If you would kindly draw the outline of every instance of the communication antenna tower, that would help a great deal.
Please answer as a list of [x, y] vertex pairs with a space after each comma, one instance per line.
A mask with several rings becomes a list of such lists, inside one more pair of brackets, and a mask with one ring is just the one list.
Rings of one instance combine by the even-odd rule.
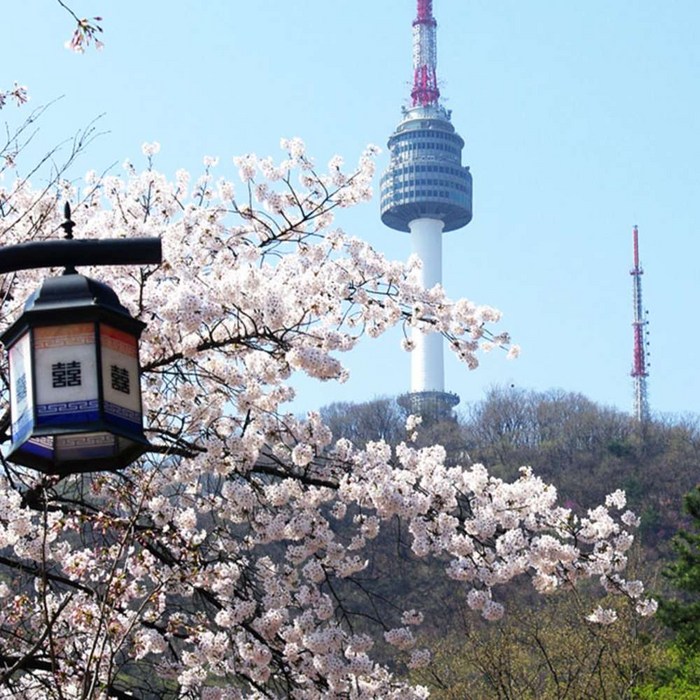
[[633, 303], [634, 319], [632, 324], [634, 341], [633, 350], [633, 361], [631, 374], [634, 384], [634, 415], [638, 422], [646, 422], [649, 417], [649, 412], [647, 386], [648, 368], [646, 347], [648, 343], [648, 322], [642, 299], [642, 280], [643, 270], [640, 264], [639, 259], [638, 226], [634, 225], [633, 230], [633, 256], [634, 266], [630, 272], [633, 279]]

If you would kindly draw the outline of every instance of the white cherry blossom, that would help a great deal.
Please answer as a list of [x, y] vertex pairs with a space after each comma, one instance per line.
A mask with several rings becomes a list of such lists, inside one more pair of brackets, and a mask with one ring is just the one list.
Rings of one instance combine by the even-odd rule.
[[[0, 676], [0, 698], [64, 698], [139, 693], [128, 678], [167, 683], [185, 698], [350, 698], [423, 699], [428, 691], [400, 680], [374, 659], [374, 643], [389, 644], [409, 668], [425, 667], [431, 656], [420, 646], [424, 612], [400, 605], [375, 625], [357, 609], [350, 593], [360, 580], [369, 599], [378, 594], [367, 581], [374, 541], [391, 520], [400, 518], [413, 553], [434, 563], [474, 612], [492, 620], [508, 613], [498, 599], [498, 586], [519, 578], [543, 593], [593, 576], [605, 589], [632, 599], [640, 615], [654, 613], [655, 602], [644, 599], [643, 584], [621, 578], [637, 517], [626, 510], [622, 491], [583, 515], [557, 505], [557, 492], [526, 467], [512, 484], [492, 476], [484, 464], [451, 464], [441, 446], [416, 447], [420, 420], [407, 419], [408, 443], [392, 447], [380, 441], [361, 446], [335, 438], [316, 412], [300, 418], [288, 412], [297, 371], [331, 384], [348, 378], [343, 354], [396, 326], [442, 333], [466, 368], [476, 368], [481, 350], [509, 347], [508, 335], [495, 329], [501, 313], [467, 299], [453, 301], [440, 286], [426, 291], [417, 283], [419, 261], [395, 262], [335, 225], [337, 210], [370, 199], [375, 148], [368, 148], [353, 171], [338, 157], [331, 159], [327, 174], [317, 172], [300, 139], [287, 139], [282, 161], [247, 154], [235, 159], [232, 173], [214, 156], [205, 157], [202, 175], [178, 171], [172, 181], [154, 169], [158, 143], [144, 144], [145, 170], [127, 162], [122, 175], [88, 173], [84, 186], [68, 181], [52, 192], [26, 179], [0, 182], [0, 233], [4, 245], [54, 237], [62, 221], [62, 201], [70, 197], [79, 238], [159, 236], [163, 244], [164, 264], [141, 268], [100, 267], [80, 271], [110, 284], [133, 315], [148, 324], [140, 345], [145, 426], [153, 451], [120, 473], [90, 473], [54, 478], [8, 464], [0, 480], [0, 600], [0, 649], [11, 656]], [[3, 276], [0, 332], [19, 316], [24, 301], [49, 271], [29, 271]], [[7, 363], [3, 360], [1, 435], [8, 441]], [[606, 624], [613, 614], [599, 608], [588, 619]]]

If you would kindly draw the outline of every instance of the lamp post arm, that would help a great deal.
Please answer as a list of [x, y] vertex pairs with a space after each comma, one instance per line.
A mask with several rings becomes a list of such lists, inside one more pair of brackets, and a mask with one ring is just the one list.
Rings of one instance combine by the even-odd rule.
[[156, 237], [141, 237], [143, 238], [84, 240], [60, 240], [38, 241], [0, 247], [0, 274], [21, 270], [54, 267], [67, 267], [101, 265], [134, 265], [157, 264], [162, 262], [162, 251], [161, 240]]

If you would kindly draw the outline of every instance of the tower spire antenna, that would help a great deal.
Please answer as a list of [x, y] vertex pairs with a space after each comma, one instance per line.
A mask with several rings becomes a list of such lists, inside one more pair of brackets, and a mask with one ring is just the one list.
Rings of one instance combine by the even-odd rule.
[[[417, 15], [413, 23], [413, 58], [414, 80], [411, 92], [412, 106], [403, 109], [403, 118], [389, 139], [390, 163], [381, 180], [381, 220], [387, 226], [398, 231], [410, 232], [412, 250], [422, 261], [420, 282], [423, 289], [427, 290], [442, 282], [442, 233], [465, 227], [472, 219], [472, 179], [468, 167], [462, 165], [462, 150], [465, 142], [455, 131], [449, 112], [440, 105], [436, 74], [436, 26], [432, 0], [417, 0]], [[452, 408], [460, 402], [456, 395], [445, 391], [442, 339], [440, 333], [425, 333], [415, 327], [412, 332], [411, 375], [411, 392], [400, 399], [401, 404], [428, 421], [452, 418]]]
[[645, 344], [646, 328], [648, 324], [643, 307], [642, 294], [642, 279], [643, 271], [639, 259], [638, 225], [633, 227], [633, 267], [630, 273], [633, 278], [633, 359], [631, 375], [633, 379], [634, 393], [634, 415], [638, 422], [645, 422], [649, 417], [647, 386], [648, 369]]
[[413, 106], [418, 106], [437, 105], [440, 94], [437, 82], [437, 55], [436, 32], [437, 23], [432, 13], [432, 0], [417, 0], [417, 15], [413, 23], [413, 66], [414, 74], [411, 95]]

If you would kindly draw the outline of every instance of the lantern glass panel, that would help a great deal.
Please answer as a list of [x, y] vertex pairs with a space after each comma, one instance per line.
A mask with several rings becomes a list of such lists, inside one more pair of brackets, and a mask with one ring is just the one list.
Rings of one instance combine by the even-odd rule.
[[12, 420], [12, 434], [14, 442], [20, 442], [24, 440], [31, 434], [34, 424], [33, 387], [33, 375], [31, 369], [31, 343], [30, 332], [23, 334], [9, 351], [10, 382], [10, 400]]
[[34, 374], [36, 390], [36, 404], [37, 426], [77, 424], [83, 424], [100, 420], [99, 395], [95, 335], [95, 323], [90, 322], [33, 328], [34, 362]]
[[13, 453], [30, 459], [35, 458], [52, 461], [54, 456], [53, 443], [53, 438], [49, 436], [33, 436], [28, 440], [15, 448], [18, 441], [15, 440], [13, 444]]
[[60, 463], [78, 460], [100, 459], [116, 456], [118, 447], [116, 437], [110, 433], [101, 432], [66, 435], [56, 435], [54, 441], [54, 459]]
[[34, 436], [13, 450], [14, 461], [31, 466], [36, 466], [37, 460], [46, 465], [48, 471], [59, 473], [64, 471], [64, 464], [68, 471], [92, 471], [104, 464], [124, 466], [144, 452], [144, 443], [106, 432], [94, 432], [39, 436]]
[[141, 433], [142, 429], [142, 418], [137, 337], [103, 323], [100, 326], [101, 365], [105, 417], [106, 421], [131, 432]]

